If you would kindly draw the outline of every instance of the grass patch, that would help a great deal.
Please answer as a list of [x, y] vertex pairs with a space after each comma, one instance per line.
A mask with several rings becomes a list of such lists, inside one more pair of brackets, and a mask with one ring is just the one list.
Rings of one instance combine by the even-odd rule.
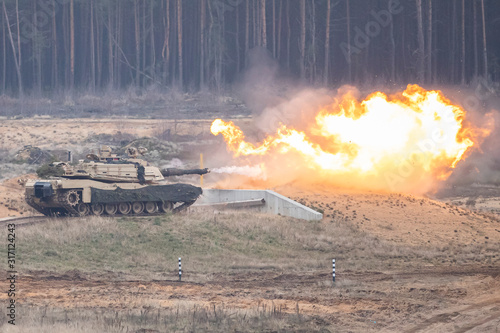
[[20, 270], [49, 270], [60, 272], [76, 269], [86, 272], [112, 271], [125, 273], [142, 278], [163, 278], [177, 273], [177, 257], [183, 257], [183, 267], [189, 281], [189, 274], [213, 274], [240, 267], [258, 270], [265, 266], [271, 269], [299, 272], [318, 271], [328, 272], [331, 258], [336, 258], [339, 268], [357, 271], [408, 269], [422, 264], [445, 265], [460, 263], [498, 263], [500, 245], [491, 243], [468, 245], [450, 243], [440, 247], [412, 247], [383, 240], [359, 230], [354, 224], [337, 220], [311, 221], [298, 220], [286, 217], [237, 212], [215, 214], [210, 212], [191, 212], [193, 213], [150, 217], [108, 218], [94, 217], [66, 220], [55, 220], [21, 230], [17, 247]]
[[6, 325], [2, 332], [9, 333], [20, 332], [19, 328], [25, 333], [43, 333], [64, 332], [73, 333], [96, 332], [286, 332], [291, 331], [324, 332], [325, 323], [313, 317], [297, 313], [286, 313], [280, 306], [261, 307], [250, 310], [244, 310], [227, 307], [223, 305], [201, 306], [182, 304], [175, 308], [148, 308], [123, 310], [105, 309], [52, 309], [41, 307], [22, 306], [23, 319], [20, 328], [10, 325]]

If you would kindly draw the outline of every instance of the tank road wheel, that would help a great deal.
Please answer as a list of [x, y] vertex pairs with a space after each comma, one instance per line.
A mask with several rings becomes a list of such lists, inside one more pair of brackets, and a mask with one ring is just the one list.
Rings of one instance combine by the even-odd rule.
[[89, 214], [90, 212], [90, 206], [85, 203], [81, 203], [77, 205], [76, 209], [79, 215], [81, 216], [85, 216]]
[[68, 190], [64, 195], [65, 202], [69, 205], [73, 207], [75, 207], [78, 203], [80, 201], [80, 197], [77, 191], [75, 190]]
[[144, 210], [144, 204], [141, 202], [133, 202], [132, 205], [132, 212], [135, 214], [141, 214]]
[[164, 213], [171, 212], [173, 209], [173, 203], [171, 202], [165, 201], [160, 203], [159, 202], [159, 207], [160, 211]]
[[131, 203], [127, 202], [122, 202], [118, 204], [118, 212], [121, 214], [125, 215], [129, 214], [132, 208], [132, 207]]
[[104, 209], [106, 213], [107, 214], [111, 216], [115, 215], [117, 211], [117, 205], [113, 203], [106, 203]]
[[145, 205], [145, 212], [149, 214], [152, 214], [156, 212], [157, 210], [157, 206], [156, 202], [146, 202]]
[[103, 214], [104, 212], [104, 205], [99, 203], [95, 203], [97, 204], [92, 204], [91, 209], [92, 213], [97, 216], [99, 216]]

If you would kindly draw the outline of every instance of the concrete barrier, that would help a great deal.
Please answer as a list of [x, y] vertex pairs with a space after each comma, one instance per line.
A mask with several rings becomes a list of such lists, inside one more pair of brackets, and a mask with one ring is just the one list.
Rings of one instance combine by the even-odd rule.
[[[252, 201], [264, 199], [264, 204], [244, 208], [266, 213], [285, 216], [308, 220], [322, 220], [323, 214], [290, 199], [276, 192], [268, 190], [233, 190], [211, 189], [203, 189], [203, 194], [192, 207], [202, 207], [206, 206], [223, 207], [225, 203]], [[229, 205], [227, 205], [228, 208], [236, 208]]]

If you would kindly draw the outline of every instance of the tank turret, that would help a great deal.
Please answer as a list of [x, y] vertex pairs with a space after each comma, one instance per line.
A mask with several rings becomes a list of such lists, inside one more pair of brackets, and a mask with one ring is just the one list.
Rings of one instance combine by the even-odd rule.
[[77, 165], [71, 165], [64, 162], [54, 163], [53, 165], [63, 170], [61, 177], [71, 179], [91, 179], [106, 182], [115, 182], [119, 183], [128, 182], [144, 184], [151, 184], [163, 180], [164, 178], [160, 169], [137, 157], [140, 151], [142, 156], [147, 150], [144, 148], [129, 148], [127, 152], [129, 157], [123, 158], [111, 153], [111, 149], [104, 145], [100, 150], [98, 154], [89, 154], [86, 156], [88, 161], [81, 160]]
[[131, 214], [135, 215], [152, 214], [159, 212], [179, 211], [188, 207], [202, 194], [202, 188], [187, 184], [164, 184], [164, 177], [197, 174], [201, 175], [208, 173], [208, 169], [183, 170], [179, 169], [161, 169], [138, 157], [148, 151], [144, 148], [127, 148], [128, 158], [122, 158], [112, 153], [111, 147], [103, 146], [97, 154], [87, 154], [87, 160], [82, 160], [75, 165], [63, 162], [53, 163], [53, 167], [57, 169], [59, 177], [42, 180], [36, 180], [28, 181], [25, 186], [26, 190], [25, 196], [28, 204], [45, 215], [114, 215], [118, 214], [127, 215]]

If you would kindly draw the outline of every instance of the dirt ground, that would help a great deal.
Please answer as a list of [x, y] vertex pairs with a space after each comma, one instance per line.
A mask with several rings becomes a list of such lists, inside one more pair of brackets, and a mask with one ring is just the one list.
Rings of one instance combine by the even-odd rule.
[[337, 331], [348, 332], [368, 331], [417, 332], [496, 332], [500, 325], [500, 268], [484, 266], [463, 266], [440, 270], [425, 268], [419, 271], [399, 272], [373, 272], [357, 274], [342, 269], [338, 276], [338, 281], [349, 279], [337, 288], [316, 283], [329, 278], [329, 274], [300, 275], [276, 273], [230, 274], [220, 273], [209, 282], [201, 283], [170, 281], [130, 281], [114, 275], [91, 276], [75, 273], [60, 275], [37, 271], [22, 278], [22, 291], [18, 301], [26, 306], [74, 309], [93, 307], [120, 310], [126, 310], [140, 307], [156, 309], [161, 308], [176, 308], [178, 304], [211, 308], [223, 304], [227, 308], [244, 310], [257, 308], [278, 309], [282, 313], [312, 316], [333, 324]]
[[2, 120], [0, 124], [0, 148], [9, 150], [14, 149], [20, 150], [24, 145], [31, 145], [46, 149], [53, 148], [71, 149], [67, 147], [77, 146], [93, 135], [104, 134], [116, 135], [120, 134], [131, 134], [137, 137], [158, 135], [169, 129], [179, 135], [190, 135], [194, 136], [204, 133], [209, 133], [211, 120], [178, 120], [156, 119], [128, 119], [124, 118], [110, 119], [94, 119], [90, 118], [76, 119], [56, 119], [44, 117], [37, 118], [27, 118], [19, 120]]
[[[426, 247], [449, 249], [446, 265], [431, 261], [423, 263], [421, 267], [404, 268], [405, 257], [394, 263], [393, 270], [353, 270], [348, 267], [338, 267], [336, 288], [329, 283], [329, 273], [294, 273], [262, 271], [225, 273], [221, 272], [209, 278], [190, 276], [182, 283], [172, 280], [154, 280], [138, 281], [121, 274], [104, 272], [100, 275], [89, 275], [76, 271], [63, 274], [43, 271], [33, 271], [22, 276], [21, 291], [17, 301], [25, 306], [77, 309], [82, 308], [131, 309], [137, 306], [155, 308], [194, 305], [205, 307], [222, 304], [230, 308], [239, 309], [272, 308], [284, 313], [314, 316], [343, 332], [369, 331], [412, 332], [498, 332], [500, 328], [500, 253], [484, 255], [484, 251], [490, 247], [497, 248], [500, 243], [500, 221], [495, 213], [500, 196], [479, 197], [474, 206], [464, 204], [469, 197], [454, 194], [440, 200], [401, 194], [386, 194], [350, 191], [326, 188], [313, 191], [303, 191], [284, 186], [274, 190], [324, 212], [323, 224], [335, 221], [348, 224], [379, 239], [395, 245], [404, 245], [425, 251]], [[138, 136], [151, 136], [170, 128], [184, 135], [205, 135], [210, 125], [209, 120], [171, 121], [146, 120], [86, 119], [59, 120], [49, 119], [4, 120], [0, 125], [0, 148], [7, 150], [19, 149], [28, 144], [43, 148], [64, 147], [78, 144], [78, 140], [93, 134], [129, 133]], [[15, 178], [0, 183], [0, 217], [30, 214], [23, 202], [22, 187]], [[462, 255], [458, 263], [454, 258], [453, 247], [471, 247], [470, 257]], [[0, 298], [5, 301], [6, 295], [2, 292]]]

